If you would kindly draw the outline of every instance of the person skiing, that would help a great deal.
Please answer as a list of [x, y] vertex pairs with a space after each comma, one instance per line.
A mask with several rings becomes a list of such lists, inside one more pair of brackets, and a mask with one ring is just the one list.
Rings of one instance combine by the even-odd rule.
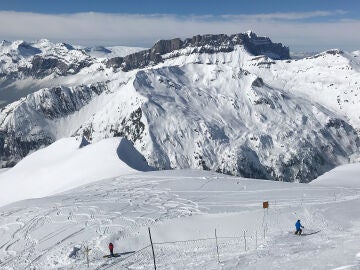
[[109, 244], [110, 256], [113, 257], [114, 256], [113, 249], [114, 249], [114, 245], [110, 242]]
[[298, 232], [300, 236], [302, 232], [302, 230], [301, 228], [304, 228], [300, 222], [300, 220], [297, 220], [297, 222], [295, 224], [296, 229], [295, 234], [298, 234]]

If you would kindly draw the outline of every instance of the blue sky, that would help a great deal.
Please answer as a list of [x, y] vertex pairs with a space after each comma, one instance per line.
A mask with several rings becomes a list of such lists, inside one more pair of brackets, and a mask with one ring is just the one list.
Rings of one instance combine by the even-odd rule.
[[203, 15], [212, 14], [212, 15], [235, 14], [252, 14], [282, 12], [309, 12], [321, 10], [347, 10], [349, 18], [357, 18], [360, 8], [360, 1], [356, 0], [279, 0], [183, 0], [179, 1], [173, 0], [63, 0], [59, 1], [39, 0], [0, 0], [0, 10], [23, 11], [28, 12], [58, 14], [63, 13], [95, 12], [110, 13], [150, 14], [162, 13], [167, 14], [187, 15], [190, 14]]
[[360, 39], [359, 35], [360, 27], [360, 0], [304, 0], [300, 1], [290, 0], [184, 0], [180, 1], [168, 0], [66, 0], [59, 1], [39, 0], [0, 0], [0, 39], [13, 39], [35, 40], [41, 38], [84, 45], [126, 45], [150, 47], [156, 40], [177, 37], [183, 38], [198, 34], [213, 33], [234, 33], [243, 32], [251, 29], [260, 35], [268, 36], [277, 42], [281, 42], [296, 51], [310, 51], [340, 48], [347, 50], [360, 50]]

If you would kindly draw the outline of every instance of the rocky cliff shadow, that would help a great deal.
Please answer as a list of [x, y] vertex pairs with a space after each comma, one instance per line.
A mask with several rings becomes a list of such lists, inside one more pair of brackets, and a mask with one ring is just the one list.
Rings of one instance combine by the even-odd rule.
[[117, 154], [119, 158], [120, 159], [130, 167], [136, 170], [143, 171], [151, 171], [158, 170], [154, 167], [149, 166], [146, 160], [142, 154], [133, 146], [132, 142], [124, 138], [122, 138], [119, 145], [117, 149]]

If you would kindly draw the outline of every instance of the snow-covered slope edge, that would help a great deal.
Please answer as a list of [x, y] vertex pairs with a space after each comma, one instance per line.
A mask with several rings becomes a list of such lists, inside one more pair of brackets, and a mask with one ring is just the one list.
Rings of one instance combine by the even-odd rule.
[[139, 170], [147, 171], [151, 169], [143, 158], [132, 145], [129, 141], [123, 138], [112, 138], [100, 141], [101, 142], [86, 145], [80, 148], [80, 141], [74, 137], [59, 140], [44, 149], [39, 150], [25, 158], [14, 167], [0, 174], [0, 205], [2, 205], [16, 201], [26, 199], [47, 196], [99, 180], [136, 172]]

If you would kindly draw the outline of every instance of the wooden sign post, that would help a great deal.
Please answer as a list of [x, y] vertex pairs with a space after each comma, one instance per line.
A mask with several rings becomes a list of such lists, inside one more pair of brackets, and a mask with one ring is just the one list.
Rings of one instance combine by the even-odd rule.
[[263, 204], [264, 213], [263, 220], [264, 237], [265, 240], [266, 237], [266, 228], [267, 230], [266, 214], [268, 213], [269, 203], [268, 201], [264, 201]]

